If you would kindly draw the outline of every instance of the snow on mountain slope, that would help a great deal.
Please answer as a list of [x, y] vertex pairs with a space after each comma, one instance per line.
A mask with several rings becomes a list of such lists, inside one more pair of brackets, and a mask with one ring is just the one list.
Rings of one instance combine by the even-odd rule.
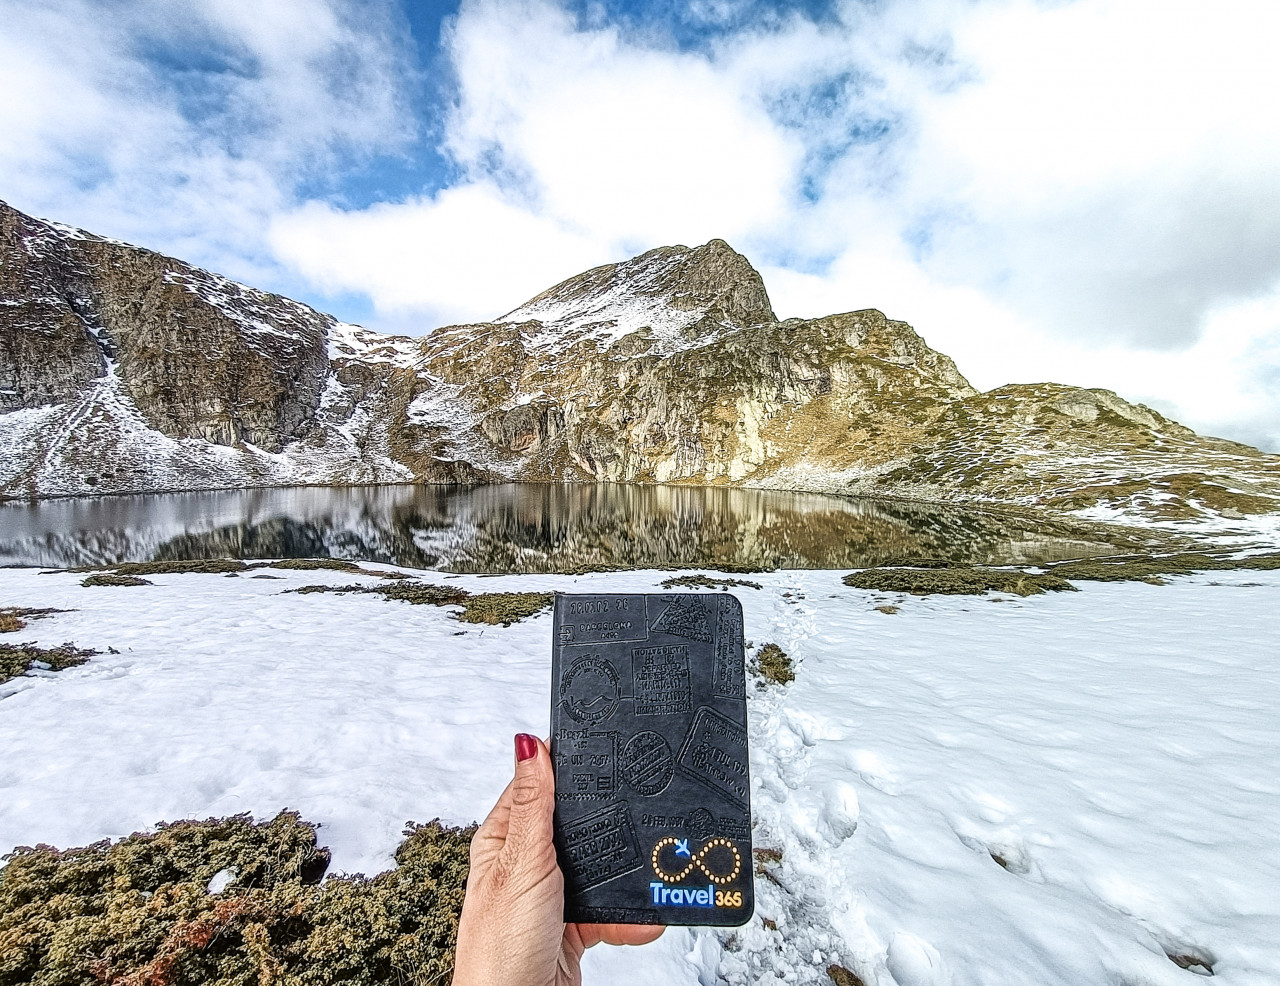
[[499, 319], [497, 323], [520, 324], [536, 321], [542, 324], [527, 331], [526, 345], [533, 350], [564, 346], [590, 339], [602, 350], [630, 333], [645, 332], [652, 341], [652, 351], [666, 355], [706, 343], [744, 325], [776, 321], [763, 282], [750, 263], [721, 240], [713, 240], [695, 250], [683, 246], [659, 248], [622, 263], [595, 268], [552, 287]]
[[[1075, 986], [1099, 983], [1186, 986], [1200, 962], [1225, 986], [1267, 986], [1280, 980], [1280, 788], [1271, 765], [1280, 760], [1273, 612], [1280, 600], [1280, 572], [1229, 572], [1178, 578], [1166, 585], [1085, 583], [1079, 592], [1033, 597], [888, 597], [844, 587], [838, 571], [753, 574], [762, 589], [739, 588], [750, 641], [779, 643], [797, 663], [794, 683], [752, 692], [749, 709], [755, 845], [777, 852], [759, 857], [757, 916], [740, 931], [672, 930], [651, 947], [589, 953], [586, 982], [829, 986], [828, 967], [839, 964], [871, 986]], [[79, 575], [0, 569], [0, 596], [7, 604], [75, 610], [33, 623], [24, 636], [49, 645], [69, 640], [104, 651], [81, 668], [13, 680], [0, 704], [0, 853], [17, 844], [82, 845], [178, 818], [249, 812], [266, 818], [288, 805], [319, 824], [338, 871], [387, 869], [404, 821], [436, 816], [459, 823], [483, 816], [511, 774], [511, 733], [546, 730], [549, 696], [549, 615], [504, 628], [460, 625], [445, 609], [385, 602], [376, 597], [282, 594], [303, 584], [352, 582], [348, 573], [275, 571], [276, 580], [197, 575], [153, 576], [153, 587], [81, 588]], [[430, 577], [472, 590], [654, 591], [669, 573], [635, 572], [577, 576]]]

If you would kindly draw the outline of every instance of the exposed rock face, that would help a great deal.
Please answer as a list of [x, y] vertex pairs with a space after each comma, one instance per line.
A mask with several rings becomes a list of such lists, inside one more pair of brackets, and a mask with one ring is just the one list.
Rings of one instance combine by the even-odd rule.
[[89, 323], [79, 313], [67, 288], [76, 271], [67, 240], [48, 226], [0, 203], [0, 318], [0, 412], [66, 400], [80, 391], [88, 382], [103, 375], [106, 365], [103, 352]]
[[1048, 384], [975, 392], [948, 357], [933, 350], [907, 325], [870, 310], [806, 320], [776, 320], [763, 281], [747, 260], [718, 239], [696, 248], [666, 247], [568, 279], [492, 323], [442, 327], [419, 339], [380, 335], [157, 254], [24, 216], [0, 203], [0, 411], [0, 492], [21, 495], [323, 483], [470, 483], [507, 479], [732, 485], [1101, 510], [1178, 521], [1266, 512], [1280, 507], [1280, 458], [1195, 433], [1109, 392]]
[[273, 452], [306, 433], [315, 415], [328, 368], [325, 341], [330, 318], [287, 299], [251, 289], [161, 255], [27, 217], [0, 202], [0, 231], [4, 261], [0, 276], [5, 305], [0, 310], [0, 345], [5, 353], [0, 372], [12, 375], [10, 406], [28, 407], [67, 399], [111, 368], [149, 426], [171, 437], [201, 439], [221, 445], [249, 444]]

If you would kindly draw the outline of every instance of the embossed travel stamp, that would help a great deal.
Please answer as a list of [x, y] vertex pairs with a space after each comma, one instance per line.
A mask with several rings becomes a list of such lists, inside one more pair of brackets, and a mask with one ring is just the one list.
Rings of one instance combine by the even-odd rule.
[[557, 734], [553, 757], [557, 772], [568, 776], [568, 783], [557, 786], [556, 799], [572, 801], [605, 800], [616, 796], [618, 788], [619, 757], [618, 753], [619, 733], [615, 731], [565, 730]]
[[745, 699], [745, 678], [744, 655], [741, 650], [742, 644], [743, 622], [741, 605], [735, 597], [723, 596], [720, 602], [714, 646], [713, 687], [715, 695], [738, 699]]
[[561, 614], [558, 640], [561, 645], [584, 645], [622, 641], [642, 641], [647, 639], [645, 595], [604, 595], [575, 597]]
[[666, 789], [674, 774], [674, 757], [670, 746], [665, 738], [656, 732], [646, 730], [636, 734], [627, 741], [621, 753], [621, 772], [628, 785], [643, 796], [654, 796]]
[[575, 890], [586, 890], [638, 869], [644, 862], [628, 806], [624, 803], [618, 802], [567, 823], [561, 830], [560, 839], [564, 860], [568, 863], [565, 876]]
[[749, 792], [746, 731], [742, 726], [705, 705], [699, 708], [677, 759], [680, 768], [702, 784], [740, 806], [745, 807], [749, 804]]
[[[701, 642], [712, 641], [712, 622], [708, 608], [700, 595], [679, 594], [649, 599], [651, 619], [649, 628], [656, 633], [660, 632]], [[652, 615], [655, 608], [659, 611], [655, 619]]]
[[562, 676], [559, 691], [561, 704], [567, 714], [581, 724], [594, 724], [609, 718], [616, 708], [621, 694], [619, 677], [612, 663], [595, 654], [587, 654], [577, 658]]
[[632, 650], [633, 691], [636, 715], [667, 715], [691, 711], [692, 706], [690, 685], [688, 645], [638, 647]]

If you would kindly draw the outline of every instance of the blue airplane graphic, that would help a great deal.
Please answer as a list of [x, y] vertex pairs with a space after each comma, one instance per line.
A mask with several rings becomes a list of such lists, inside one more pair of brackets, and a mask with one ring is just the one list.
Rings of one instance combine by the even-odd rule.
[[691, 852], [688, 845], [688, 839], [683, 840], [678, 840], [676, 843], [675, 854], [678, 856], [691, 857]]

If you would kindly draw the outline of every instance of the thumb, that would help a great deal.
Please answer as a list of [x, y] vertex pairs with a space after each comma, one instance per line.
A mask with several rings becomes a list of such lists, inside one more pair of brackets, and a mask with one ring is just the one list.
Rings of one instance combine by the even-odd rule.
[[549, 751], [541, 741], [529, 734], [518, 734], [515, 739], [517, 763], [511, 789], [511, 804], [506, 838], [501, 854], [507, 867], [518, 868], [522, 863], [533, 863], [553, 852], [552, 837], [552, 821], [554, 809], [554, 778]]

